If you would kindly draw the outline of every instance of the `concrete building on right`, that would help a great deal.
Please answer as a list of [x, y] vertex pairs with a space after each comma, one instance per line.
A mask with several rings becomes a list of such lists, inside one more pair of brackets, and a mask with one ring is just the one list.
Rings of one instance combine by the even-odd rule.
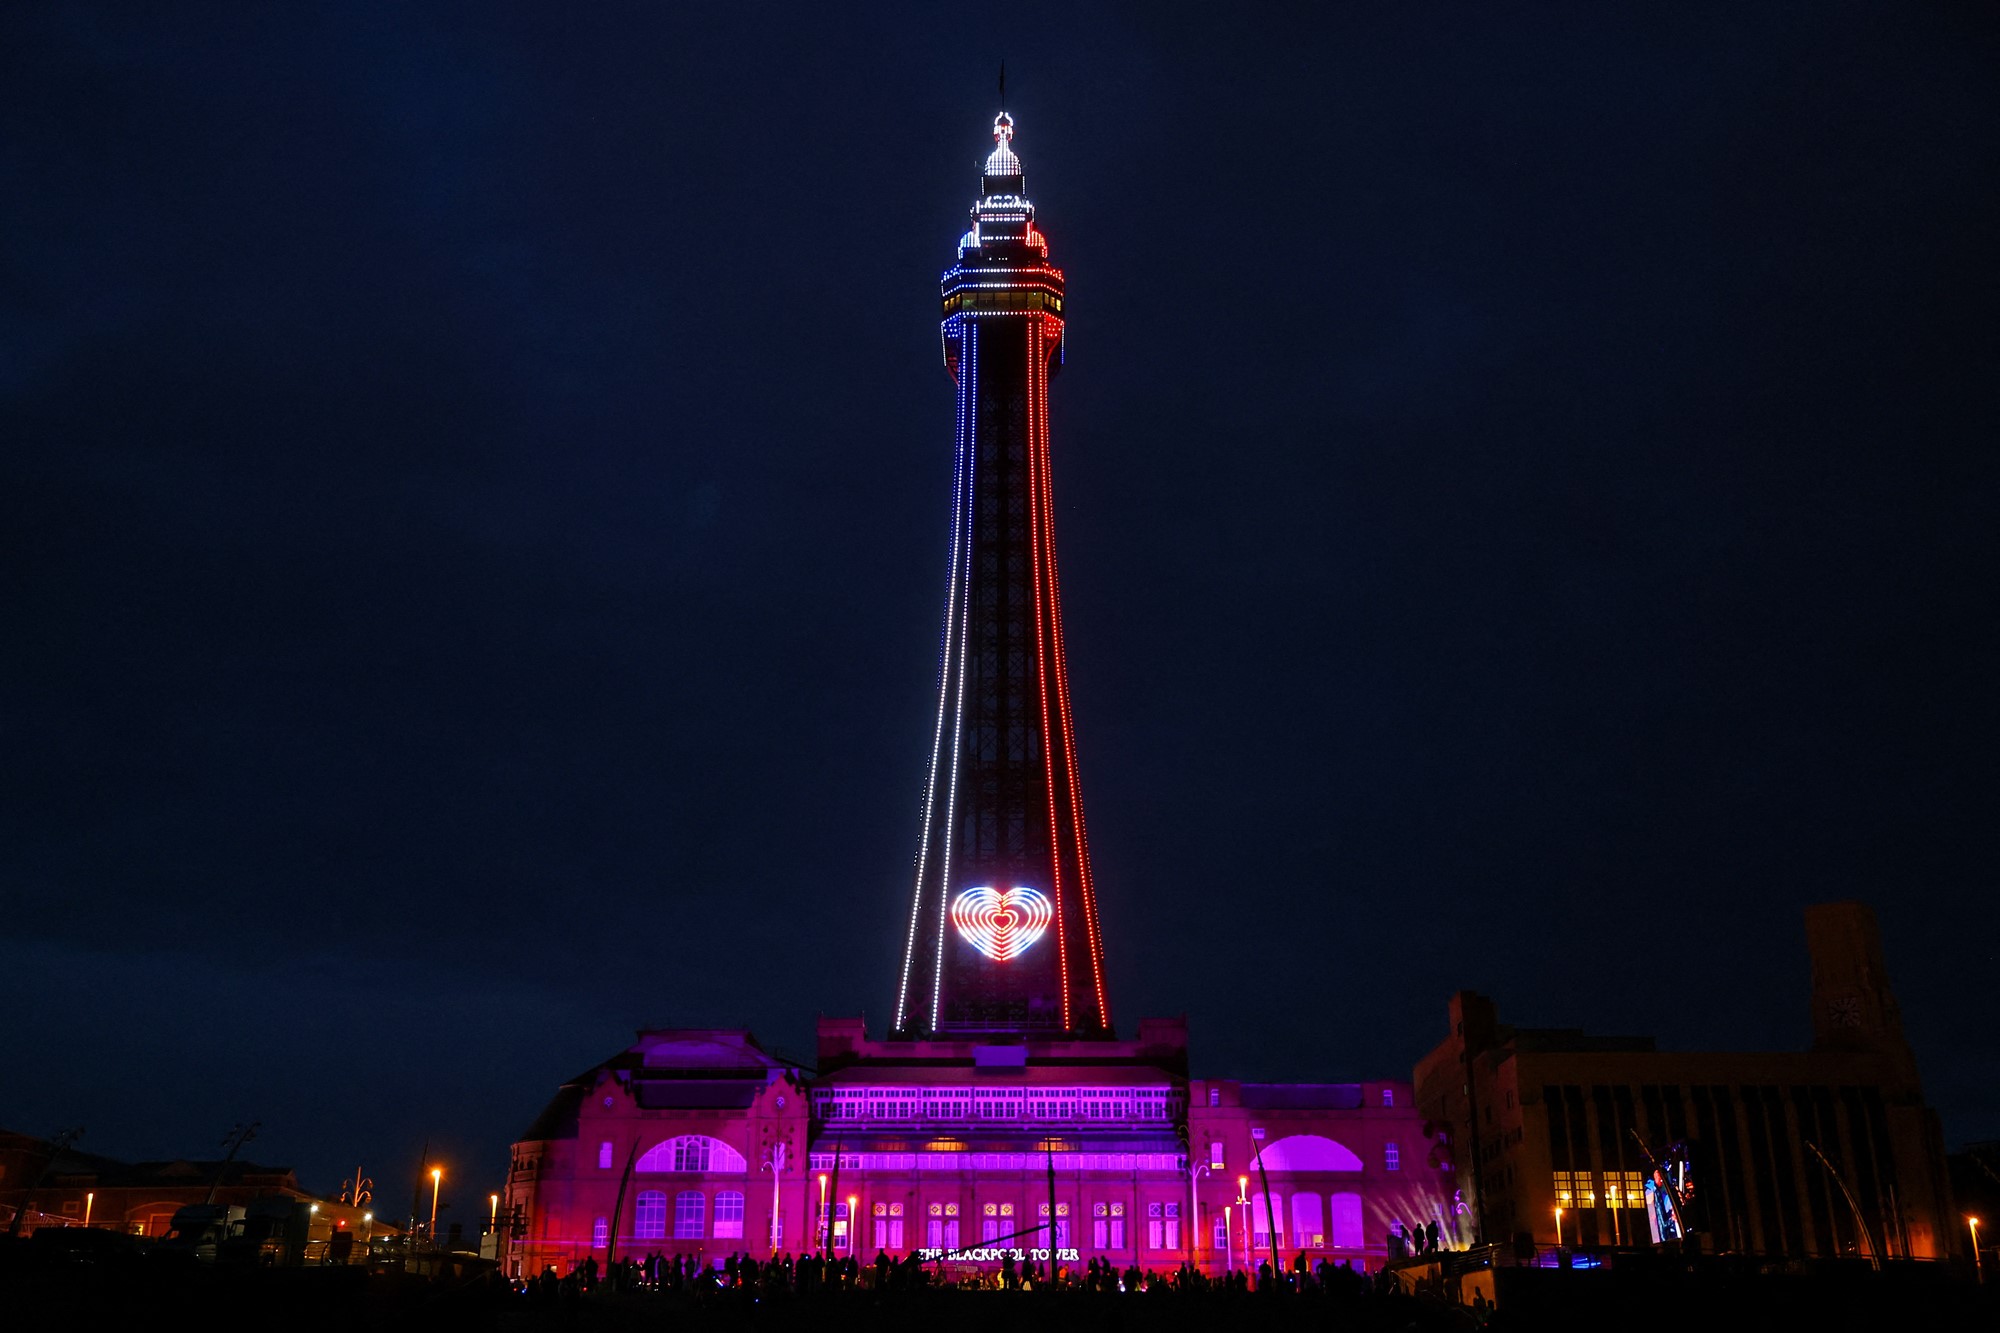
[[1598, 1037], [1579, 1030], [1518, 1028], [1501, 1023], [1492, 1000], [1470, 991], [1450, 1000], [1450, 1033], [1414, 1070], [1418, 1109], [1451, 1131], [1452, 1163], [1481, 1240], [1513, 1245], [1523, 1258], [1550, 1248], [1584, 1251], [1669, 1244], [1685, 1249], [1789, 1258], [1944, 1259], [1956, 1241], [1941, 1130], [1925, 1102], [1888, 977], [1876, 920], [1865, 904], [1847, 902], [1810, 906], [1804, 915], [1811, 964], [1812, 1044], [1805, 1052], [1661, 1052], [1650, 1037]]

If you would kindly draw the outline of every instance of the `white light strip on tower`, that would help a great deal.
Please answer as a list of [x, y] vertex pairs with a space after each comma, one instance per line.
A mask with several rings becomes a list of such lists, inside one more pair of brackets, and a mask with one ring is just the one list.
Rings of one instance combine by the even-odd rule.
[[[932, 997], [931, 1029], [935, 1031], [940, 1021], [943, 956], [948, 920], [952, 845], [955, 828], [959, 761], [964, 748], [963, 729], [963, 696], [968, 664], [969, 609], [971, 573], [971, 531], [977, 515], [969, 512], [963, 535], [962, 581], [953, 746], [938, 904], [937, 948]], [[977, 322], [965, 321], [961, 357], [961, 418], [965, 424], [966, 483], [964, 493], [969, 495], [976, 488], [977, 446], [976, 442], [978, 335]]]
[[[923, 883], [935, 805], [938, 761], [950, 682], [950, 652], [954, 614], [958, 592], [958, 566], [961, 523], [964, 509], [966, 472], [964, 440], [955, 451], [951, 548], [947, 586], [947, 606], [942, 627], [938, 682], [938, 708], [927, 784], [911, 917], [896, 1013], [896, 1031], [903, 1031], [908, 1009], [908, 989], [915, 942], [924, 898]], [[960, 391], [963, 398], [962, 376]]]

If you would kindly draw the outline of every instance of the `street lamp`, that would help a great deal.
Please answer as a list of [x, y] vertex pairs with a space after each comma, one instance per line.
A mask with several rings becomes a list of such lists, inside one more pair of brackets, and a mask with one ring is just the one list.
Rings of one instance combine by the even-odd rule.
[[433, 1204], [430, 1217], [429, 1232], [432, 1242], [435, 1249], [435, 1233], [441, 1183], [442, 1171], [440, 1167], [433, 1167], [430, 1172], [433, 1184]]
[[[82, 1225], [87, 1229], [91, 1224], [91, 1220], [94, 1204], [94, 1191], [86, 1193], [86, 1204]], [[1975, 1231], [1975, 1257], [1976, 1255], [1976, 1229]]]
[[1561, 1206], [1556, 1206], [1554, 1210], [1556, 1229], [1556, 1245], [1558, 1249], [1562, 1249], [1562, 1218], [1564, 1210]]
[[1977, 1216], [1968, 1215], [1966, 1220], [1969, 1226], [1975, 1263], [1975, 1281], [1983, 1284], [1983, 1261], [1979, 1252], [1978, 1231], [1980, 1220]]
[[780, 1178], [786, 1165], [787, 1145], [781, 1141], [772, 1145], [767, 1152], [764, 1169], [770, 1171], [773, 1177], [773, 1188], [770, 1220], [767, 1237], [773, 1256], [777, 1255], [782, 1239], [782, 1204], [780, 1192]]
[[372, 1238], [372, 1211], [365, 1211], [362, 1216], [364, 1227], [363, 1244], [368, 1243]]
[[827, 1201], [828, 1185], [828, 1175], [822, 1172], [819, 1177], [819, 1225], [817, 1229], [821, 1251], [831, 1253], [831, 1217]]
[[848, 1249], [850, 1254], [856, 1253], [858, 1249], [858, 1196], [850, 1195], [847, 1200], [849, 1207], [849, 1214]]
[[500, 1196], [497, 1192], [489, 1195], [490, 1204], [489, 1231], [497, 1230], [497, 1210]]
[[1225, 1272], [1233, 1272], [1233, 1205], [1224, 1204], [1225, 1218]]
[[1251, 1252], [1252, 1238], [1251, 1215], [1247, 1195], [1248, 1175], [1239, 1175], [1239, 1196], [1236, 1202], [1239, 1214], [1245, 1218], [1246, 1228], [1246, 1274], [1255, 1267], [1248, 1262], [1253, 1256]]
[[1188, 1216], [1185, 1224], [1187, 1229], [1183, 1236], [1188, 1264], [1192, 1268], [1197, 1250], [1197, 1233], [1200, 1216], [1197, 1189], [1197, 1181], [1200, 1176], [1211, 1174], [1211, 1169], [1207, 1164], [1197, 1163], [1190, 1150], [1186, 1157], [1189, 1168]]

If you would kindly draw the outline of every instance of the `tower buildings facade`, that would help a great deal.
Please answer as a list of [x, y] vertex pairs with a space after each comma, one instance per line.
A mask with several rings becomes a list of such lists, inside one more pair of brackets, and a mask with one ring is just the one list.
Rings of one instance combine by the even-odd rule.
[[1057, 573], [1048, 389], [1063, 360], [1065, 286], [1027, 198], [1010, 116], [997, 117], [971, 222], [942, 281], [942, 348], [957, 394], [942, 648], [914, 871], [892, 1022], [874, 1037], [862, 1019], [821, 1018], [811, 1067], [766, 1051], [746, 1030], [644, 1030], [633, 1045], [568, 1082], [515, 1148], [506, 1202], [523, 1220], [503, 1259], [513, 1273], [658, 1250], [712, 1260], [734, 1251], [918, 1254], [953, 1271], [1021, 1264], [1222, 1270], [1298, 1261], [1359, 1265], [1382, 1260], [1391, 1233], [1435, 1223], [1456, 1234], [1448, 1175], [1405, 1081], [1277, 1086], [1190, 1077], [1185, 1019], [1141, 1019], [1123, 1040], [1114, 1032], [1081, 795]]

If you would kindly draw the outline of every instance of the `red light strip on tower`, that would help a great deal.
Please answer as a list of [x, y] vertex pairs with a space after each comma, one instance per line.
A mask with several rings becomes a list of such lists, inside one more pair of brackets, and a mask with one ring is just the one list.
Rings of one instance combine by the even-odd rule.
[[[1110, 1018], [1102, 971], [1102, 946], [1080, 796], [1076, 750], [1067, 685], [1067, 668], [1056, 566], [1053, 527], [1052, 474], [1047, 446], [1046, 398], [1040, 403], [1042, 447], [1040, 483], [1048, 516], [1041, 529], [1047, 547], [1046, 561], [1050, 572], [1051, 614], [1058, 696], [1057, 705], [1063, 731], [1071, 816], [1077, 854], [1079, 879], [1100, 1026], [1110, 1027]], [[1037, 316], [1037, 324], [1050, 317]]]
[[1051, 863], [1064, 1031], [1072, 1030], [1071, 1002], [1067, 958], [1067, 921], [1062, 911], [1062, 882], [1060, 828], [1056, 810], [1055, 752], [1049, 707], [1048, 677], [1051, 665], [1044, 633], [1044, 595], [1045, 583], [1042, 534], [1046, 524], [1037, 458], [1045, 436], [1037, 427], [1037, 417], [1046, 411], [1046, 383], [1038, 376], [1042, 363], [1042, 319], [1031, 316], [1028, 327], [1028, 425], [1029, 505], [1037, 651], [1037, 679], [1042, 711], [1043, 756], [1047, 776]]

